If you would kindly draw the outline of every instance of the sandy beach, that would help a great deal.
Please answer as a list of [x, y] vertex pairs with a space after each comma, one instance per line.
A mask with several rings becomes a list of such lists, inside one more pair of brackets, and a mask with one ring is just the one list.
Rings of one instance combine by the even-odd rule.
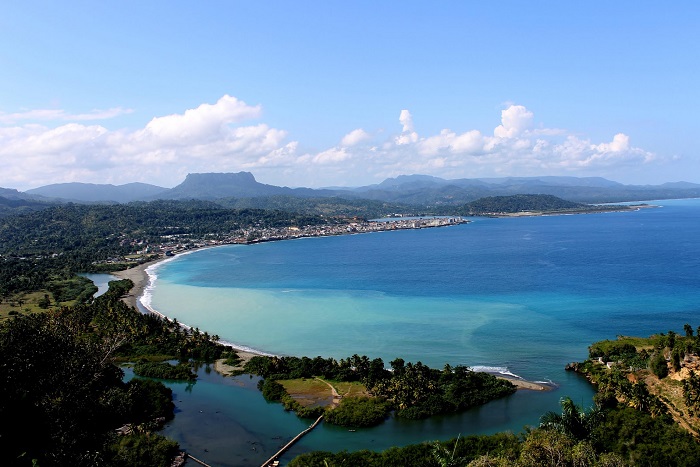
[[516, 386], [518, 390], [524, 389], [528, 390], [543, 391], [548, 391], [553, 389], [553, 387], [545, 384], [537, 383], [514, 378], [510, 378], [502, 376], [496, 376], [500, 379], [504, 379], [512, 383]]
[[162, 260], [161, 259], [141, 264], [132, 268], [111, 273], [119, 279], [129, 279], [135, 284], [129, 292], [123, 299], [126, 304], [130, 306], [138, 309], [137, 303], [147, 286], [149, 281], [149, 277], [145, 270], [150, 266]]

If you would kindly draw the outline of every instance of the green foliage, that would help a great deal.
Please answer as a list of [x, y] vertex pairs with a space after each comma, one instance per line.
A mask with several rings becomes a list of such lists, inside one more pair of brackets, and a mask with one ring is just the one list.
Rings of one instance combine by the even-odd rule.
[[129, 435], [119, 437], [109, 446], [105, 457], [107, 457], [107, 464], [114, 467], [169, 467], [172, 463], [172, 459], [179, 453], [179, 447], [177, 443], [160, 435], [152, 433], [133, 433]]
[[58, 278], [50, 281], [46, 284], [46, 288], [52, 293], [55, 302], [60, 302], [75, 301], [79, 303], [83, 303], [89, 300], [98, 290], [91, 280], [81, 276], [74, 276], [67, 279], [62, 279]]
[[[134, 203], [122, 205], [82, 205], [68, 204], [0, 219], [0, 293], [13, 293], [39, 290], [51, 280], [72, 278], [78, 272], [101, 272], [105, 270], [123, 269], [125, 256], [144, 246], [161, 243], [166, 236], [185, 243], [194, 238], [226, 238], [245, 228], [283, 227], [297, 225], [315, 225], [328, 223], [330, 219], [319, 216], [301, 215], [279, 211], [265, 211], [257, 209], [226, 209], [214, 203], [201, 201], [156, 201], [149, 203]], [[63, 284], [56, 284], [59, 301], [65, 301]]]
[[618, 454], [631, 465], [654, 465], [695, 466], [700, 458], [700, 446], [694, 438], [671, 421], [664, 417], [653, 418], [648, 414], [629, 408], [621, 408], [616, 410], [607, 411], [604, 421], [596, 428], [595, 447], [598, 452], [610, 452]]
[[173, 419], [175, 405], [172, 401], [172, 390], [161, 383], [156, 381], [146, 379], [134, 378], [126, 384], [126, 390], [129, 399], [128, 410], [126, 419], [132, 423], [139, 424], [148, 423], [161, 418], [166, 420]]
[[689, 377], [683, 380], [682, 384], [684, 401], [691, 416], [700, 413], [700, 379], [692, 370]]
[[[110, 363], [114, 348], [112, 336], [92, 334], [88, 314], [63, 309], [56, 312], [17, 317], [0, 324], [0, 448], [7, 463], [20, 465], [36, 458], [40, 465], [93, 465], [104, 456], [104, 448], [113, 430], [126, 422], [141, 423], [148, 422], [151, 416], [173, 417], [169, 390], [155, 383], [122, 383], [122, 370]], [[32, 423], [16, 423], [21, 420]], [[88, 305], [82, 305], [83, 312]]]
[[463, 366], [441, 370], [433, 369], [421, 363], [405, 363], [401, 358], [391, 362], [393, 372], [386, 370], [381, 359], [370, 360], [367, 356], [354, 355], [339, 361], [317, 357], [313, 359], [306, 357], [273, 357], [255, 356], [245, 365], [245, 371], [272, 380], [307, 378], [320, 375], [327, 379], [342, 381], [362, 381], [373, 394], [385, 398], [397, 411], [397, 416], [414, 419], [426, 418], [433, 415], [451, 413], [486, 403], [491, 400], [512, 394], [517, 390], [513, 384], [486, 373], [474, 372]]
[[467, 215], [477, 215], [493, 213], [514, 213], [526, 211], [547, 211], [582, 210], [591, 209], [591, 206], [564, 200], [560, 198], [550, 195], [526, 194], [518, 194], [520, 195], [484, 197], [467, 204], [459, 210], [456, 214]]
[[193, 372], [191, 366], [186, 363], [180, 363], [176, 365], [172, 365], [166, 362], [150, 362], [147, 361], [134, 364], [134, 374], [145, 377], [165, 379], [176, 380], [194, 380], [197, 378], [197, 374]]
[[384, 401], [377, 398], [361, 397], [349, 397], [341, 400], [339, 406], [326, 412], [325, 421], [332, 424], [349, 427], [369, 427], [379, 425], [388, 417], [390, 410], [390, 405]]
[[225, 360], [224, 359], [224, 364], [232, 366], [238, 366], [241, 362], [242, 360], [236, 351], [232, 350], [231, 350], [227, 353], [222, 354], [222, 356]]
[[267, 379], [259, 381], [258, 386], [262, 393], [264, 398], [268, 401], [281, 401], [284, 396], [288, 395], [283, 385], [273, 380]]
[[464, 410], [487, 402], [491, 400], [512, 394], [517, 390], [513, 384], [486, 373], [472, 371], [467, 367], [459, 366], [442, 371], [430, 368], [418, 362], [399, 365], [400, 371], [394, 372], [391, 377], [379, 380], [370, 390], [375, 394], [386, 398], [397, 410], [396, 415], [403, 418], [417, 419]]
[[606, 340], [593, 343], [589, 348], [589, 357], [593, 359], [601, 357], [604, 362], [615, 362], [619, 360], [623, 360], [635, 355], [636, 355], [636, 347], [630, 343], [617, 341]]
[[651, 370], [659, 379], [663, 379], [667, 376], [669, 371], [666, 359], [662, 352], [657, 352], [651, 357], [649, 365]]
[[[306, 453], [296, 457], [289, 462], [289, 467], [319, 467], [340, 466], [377, 467], [394, 466], [398, 467], [419, 466], [433, 466], [440, 465], [435, 455], [436, 448], [443, 452], [449, 452], [448, 458], [464, 462], [459, 466], [474, 461], [485, 455], [510, 460], [516, 459], [520, 452], [521, 440], [516, 436], [509, 433], [498, 433], [493, 435], [478, 435], [468, 436], [443, 442], [418, 444], [401, 447], [393, 447], [382, 452], [374, 452], [366, 450], [350, 453], [346, 451], [335, 453], [320, 451]], [[503, 465], [514, 465], [510, 462]]]
[[540, 420], [540, 427], [546, 430], [553, 430], [563, 434], [577, 441], [590, 439], [596, 427], [602, 422], [603, 414], [599, 407], [594, 407], [588, 411], [584, 411], [579, 407], [568, 397], [564, 397], [561, 401], [562, 414], [549, 411], [543, 415]]

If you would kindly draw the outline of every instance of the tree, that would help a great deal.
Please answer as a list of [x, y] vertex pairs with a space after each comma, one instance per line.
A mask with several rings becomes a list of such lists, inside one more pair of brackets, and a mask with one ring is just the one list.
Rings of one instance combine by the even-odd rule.
[[662, 379], [668, 375], [668, 366], [663, 351], [659, 351], [653, 355], [650, 361], [650, 368], [653, 373], [660, 379]]
[[440, 467], [459, 467], [464, 465], [467, 463], [467, 459], [462, 457], [457, 457], [455, 456], [461, 435], [459, 435], [451, 452], [450, 452], [446, 446], [438, 442], [434, 442], [432, 452], [433, 456]]
[[597, 405], [588, 411], [584, 411], [574, 403], [570, 397], [565, 397], [560, 402], [562, 410], [561, 415], [551, 411], [544, 414], [540, 420], [540, 427], [544, 429], [554, 430], [576, 440], [585, 440], [590, 438], [596, 426], [601, 422], [603, 415], [601, 410]]
[[686, 323], [684, 326], [684, 330], [686, 337], [690, 338], [693, 337], [693, 329], [690, 325]]

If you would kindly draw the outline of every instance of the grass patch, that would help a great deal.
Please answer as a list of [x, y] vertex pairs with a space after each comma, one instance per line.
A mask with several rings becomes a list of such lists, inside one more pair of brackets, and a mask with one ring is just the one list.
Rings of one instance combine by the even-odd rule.
[[656, 335], [653, 335], [649, 337], [619, 336], [617, 338], [617, 342], [630, 344], [636, 347], [637, 351], [653, 349], [656, 344], [658, 343], [660, 336]]
[[329, 381], [335, 388], [338, 394], [344, 397], [368, 396], [370, 395], [366, 387], [362, 384], [358, 382], [343, 382]]
[[290, 396], [301, 405], [305, 407], [314, 406], [329, 406], [332, 402], [332, 395], [331, 388], [322, 381], [310, 378], [308, 379], [278, 380], [278, 383], [282, 385]]
[[[49, 291], [45, 290], [35, 292], [15, 294], [1, 301], [0, 302], [0, 321], [5, 320], [17, 314], [27, 314], [43, 312], [49, 309], [55, 309], [56, 305]], [[38, 305], [45, 299], [45, 295], [49, 296], [50, 305], [45, 309]], [[68, 302], [61, 305], [73, 305], [73, 302]]]

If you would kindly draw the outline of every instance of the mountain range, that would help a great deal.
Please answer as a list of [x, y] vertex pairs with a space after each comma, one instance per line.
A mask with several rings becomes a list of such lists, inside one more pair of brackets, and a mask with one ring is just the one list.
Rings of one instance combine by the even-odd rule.
[[227, 200], [229, 205], [234, 200], [266, 199], [275, 197], [277, 204], [287, 198], [315, 199], [334, 198], [349, 200], [358, 200], [362, 199], [394, 204], [416, 206], [441, 206], [460, 205], [483, 197], [519, 194], [546, 194], [577, 202], [592, 203], [634, 201], [658, 199], [700, 197], [700, 184], [677, 182], [658, 185], [626, 185], [599, 177], [562, 177], [558, 176], [461, 179], [450, 180], [426, 175], [405, 175], [387, 179], [378, 184], [352, 188], [338, 187], [317, 189], [305, 188], [292, 188], [259, 183], [250, 172], [232, 173], [190, 173], [182, 183], [170, 189], [144, 183], [131, 183], [123, 185], [76, 183], [65, 183], [48, 185], [22, 192], [0, 187], [0, 204], [21, 200], [43, 204], [59, 202], [94, 203], [126, 203], [136, 201], [151, 201], [159, 199], [178, 200]]

